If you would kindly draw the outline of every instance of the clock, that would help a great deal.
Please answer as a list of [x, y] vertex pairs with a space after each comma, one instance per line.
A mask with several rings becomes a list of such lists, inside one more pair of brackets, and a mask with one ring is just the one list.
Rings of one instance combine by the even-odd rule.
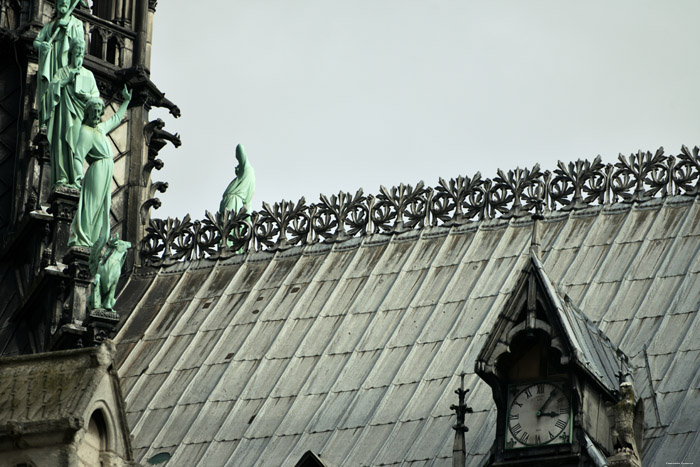
[[511, 449], [562, 444], [567, 444], [571, 442], [571, 425], [572, 413], [570, 400], [564, 387], [561, 383], [548, 381], [519, 385], [510, 385], [508, 391], [507, 427], [505, 441], [505, 449]]

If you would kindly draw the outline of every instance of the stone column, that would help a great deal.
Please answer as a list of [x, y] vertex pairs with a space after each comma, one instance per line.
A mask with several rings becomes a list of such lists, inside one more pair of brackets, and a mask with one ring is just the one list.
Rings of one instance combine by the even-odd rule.
[[65, 187], [58, 187], [50, 193], [48, 198], [49, 208], [49, 213], [54, 215], [55, 223], [54, 233], [52, 242], [53, 246], [51, 256], [51, 264], [56, 264], [57, 260], [62, 260], [69, 252], [68, 246], [71, 224], [76, 213], [80, 194], [79, 190]]

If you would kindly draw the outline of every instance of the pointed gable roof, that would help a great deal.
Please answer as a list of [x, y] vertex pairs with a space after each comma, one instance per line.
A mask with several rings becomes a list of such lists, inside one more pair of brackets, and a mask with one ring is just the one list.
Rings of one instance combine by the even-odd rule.
[[[477, 373], [484, 375], [494, 373], [496, 360], [507, 350], [515, 334], [528, 329], [546, 329], [553, 338], [552, 345], [558, 348], [580, 369], [612, 395], [618, 390], [618, 376], [621, 371], [625, 375], [632, 375], [628, 358], [569, 298], [566, 294], [562, 293], [550, 278], [536, 253], [531, 248], [528, 264], [524, 270], [505, 309], [496, 320], [491, 333], [477, 358], [475, 366]], [[523, 318], [525, 303], [541, 296], [548, 305], [548, 322], [544, 323], [539, 320], [534, 320], [529, 323]], [[536, 294], [529, 298], [529, 294]]]
[[87, 429], [91, 417], [98, 411], [107, 425], [105, 436], [108, 448], [123, 459], [130, 460], [132, 456], [131, 440], [128, 434], [128, 425], [119, 381], [114, 363], [116, 348], [111, 341], [105, 340], [100, 346], [11, 357], [0, 358], [0, 446], [10, 440], [15, 444], [19, 439], [30, 438], [29, 445], [34, 446], [49, 445], [62, 439], [69, 440], [81, 429]]
[[295, 466], [296, 467], [330, 467], [328, 464], [321, 460], [319, 456], [318, 456], [313, 452], [309, 450], [305, 452]]

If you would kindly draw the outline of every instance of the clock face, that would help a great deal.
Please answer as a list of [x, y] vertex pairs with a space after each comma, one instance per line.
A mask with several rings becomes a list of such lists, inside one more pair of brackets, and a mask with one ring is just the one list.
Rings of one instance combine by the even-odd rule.
[[569, 399], [561, 384], [552, 382], [541, 382], [527, 385], [513, 385], [509, 387], [506, 439], [506, 448], [510, 449], [546, 445], [565, 444], [570, 442], [571, 426], [571, 407]]

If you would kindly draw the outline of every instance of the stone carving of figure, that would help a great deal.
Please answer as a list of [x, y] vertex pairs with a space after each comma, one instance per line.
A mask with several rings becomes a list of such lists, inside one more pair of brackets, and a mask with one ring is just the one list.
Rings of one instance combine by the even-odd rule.
[[84, 177], [76, 214], [73, 220], [68, 245], [90, 247], [100, 239], [105, 242], [109, 235], [110, 226], [109, 221], [111, 201], [111, 184], [114, 165], [111, 148], [107, 135], [120, 124], [125, 114], [131, 99], [131, 93], [125, 86], [122, 92], [123, 102], [116, 113], [108, 120], [101, 122], [101, 118], [104, 112], [104, 105], [100, 99], [88, 101], [85, 112], [85, 121], [81, 128], [76, 150], [76, 157], [86, 160], [89, 165]]
[[51, 99], [47, 95], [50, 83], [60, 69], [69, 65], [69, 51], [71, 41], [76, 40], [85, 41], [85, 35], [83, 23], [72, 15], [72, 9], [69, 0], [56, 0], [56, 17], [44, 26], [33, 43], [33, 47], [38, 51], [37, 94], [37, 102], [40, 126], [47, 126], [51, 111]]
[[66, 185], [78, 189], [82, 178], [83, 160], [74, 156], [84, 115], [85, 106], [89, 100], [99, 98], [99, 91], [93, 74], [82, 66], [85, 50], [85, 44], [81, 38], [71, 41], [70, 55], [71, 61], [69, 65], [59, 69], [50, 84], [47, 96], [51, 110], [49, 118], [47, 137], [50, 143], [51, 167], [51, 187]]
[[243, 206], [249, 209], [250, 204], [255, 188], [255, 175], [254, 170], [248, 160], [243, 146], [239, 144], [236, 148], [236, 157], [239, 163], [235, 169], [236, 178], [227, 186], [222, 198], [219, 211], [223, 213], [226, 209], [235, 212], [239, 212]]
[[632, 384], [624, 381], [620, 386], [621, 400], [612, 407], [614, 423], [612, 430], [612, 443], [615, 450], [614, 455], [608, 458], [609, 465], [617, 467], [632, 467], [641, 466], [641, 458], [640, 453], [642, 446], [643, 422], [644, 412], [643, 403], [641, 399], [635, 404], [634, 390]]

